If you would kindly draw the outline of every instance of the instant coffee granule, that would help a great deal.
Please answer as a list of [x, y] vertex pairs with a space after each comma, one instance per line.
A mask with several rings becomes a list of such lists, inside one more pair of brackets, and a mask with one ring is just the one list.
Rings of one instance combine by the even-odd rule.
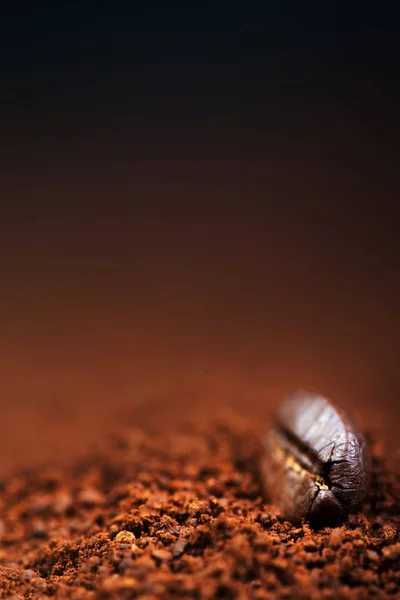
[[284, 519], [279, 510], [263, 498], [257, 470], [258, 439], [254, 435], [260, 424], [228, 416], [215, 424], [199, 420], [176, 429], [150, 434], [141, 429], [125, 431], [106, 442], [101, 452], [92, 452], [70, 466], [54, 466], [34, 471], [22, 471], [6, 477], [0, 485], [0, 592], [2, 598], [23, 598], [120, 599], [139, 598], [149, 600], [174, 598], [267, 599], [272, 598], [335, 599], [398, 598], [400, 593], [399, 473], [387, 464], [378, 445], [369, 440], [372, 457], [372, 485], [359, 513], [351, 514], [341, 527], [314, 530], [307, 524], [294, 525]]

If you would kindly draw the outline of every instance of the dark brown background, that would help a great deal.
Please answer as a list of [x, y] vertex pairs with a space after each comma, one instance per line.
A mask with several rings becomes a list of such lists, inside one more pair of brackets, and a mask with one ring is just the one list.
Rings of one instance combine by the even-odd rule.
[[[122, 64], [111, 52], [107, 73], [88, 69], [101, 63], [64, 37], [51, 39], [42, 49], [26, 18], [25, 46], [17, 52], [18, 31], [10, 37], [2, 93], [2, 126], [0, 252], [0, 340], [1, 374], [0, 466], [3, 471], [14, 465], [78, 452], [123, 422], [154, 424], [160, 417], [167, 428], [200, 406], [210, 413], [225, 402], [244, 412], [255, 411], [266, 421], [282, 394], [300, 386], [321, 390], [346, 406], [376, 412], [376, 421], [384, 420], [395, 442], [399, 419], [398, 226], [396, 218], [398, 147], [397, 82], [393, 62], [398, 54], [389, 20], [357, 46], [360, 23], [342, 24], [342, 43], [333, 36], [329, 46], [323, 46], [323, 31], [299, 57], [301, 31], [293, 42], [296, 17], [280, 16], [273, 43], [264, 31], [253, 27], [236, 39], [242, 17], [237, 6], [237, 20], [230, 22], [231, 38], [208, 19], [198, 27], [195, 52], [180, 52], [176, 41], [190, 40], [190, 28], [182, 16], [180, 35], [165, 27], [164, 35], [176, 52], [166, 60], [158, 35], [135, 39], [143, 58]], [[225, 34], [225, 54], [209, 32]], [[245, 45], [259, 31], [259, 47]], [[54, 48], [65, 51], [61, 58], [50, 61]], [[77, 33], [79, 20], [70, 19], [71, 31]], [[29, 63], [32, 47], [38, 51]]]

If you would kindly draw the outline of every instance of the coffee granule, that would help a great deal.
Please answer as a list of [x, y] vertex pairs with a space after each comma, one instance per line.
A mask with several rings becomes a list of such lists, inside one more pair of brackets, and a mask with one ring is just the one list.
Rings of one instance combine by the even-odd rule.
[[383, 455], [372, 447], [373, 465], [372, 487], [359, 513], [351, 514], [342, 527], [314, 530], [308, 525], [295, 526], [284, 520], [278, 509], [263, 499], [256, 469], [258, 447], [251, 422], [244, 426], [230, 415], [223, 421], [215, 423], [197, 421], [179, 430], [149, 433], [141, 429], [125, 431], [111, 438], [101, 451], [91, 452], [74, 464], [21, 471], [7, 476], [0, 485], [0, 593], [3, 598], [121, 599], [136, 598], [147, 600], [175, 598], [262, 600], [272, 598], [329, 599], [397, 598], [400, 594], [399, 473], [388, 468]]

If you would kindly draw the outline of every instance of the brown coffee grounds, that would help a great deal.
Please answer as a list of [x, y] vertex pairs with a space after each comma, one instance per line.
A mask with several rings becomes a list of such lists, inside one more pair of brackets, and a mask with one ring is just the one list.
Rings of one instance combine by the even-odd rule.
[[83, 459], [70, 466], [48, 467], [37, 472], [19, 472], [3, 479], [0, 491], [0, 589], [2, 598], [71, 598], [75, 600], [99, 598], [141, 599], [174, 598], [266, 599], [270, 598], [333, 599], [400, 598], [399, 474], [389, 469], [377, 445], [373, 446], [373, 479], [371, 491], [360, 512], [351, 516], [343, 527], [314, 531], [307, 524], [297, 527], [283, 520], [277, 508], [262, 499], [256, 470], [258, 445], [253, 433], [259, 427], [229, 416], [217, 423], [196, 422], [184, 425], [177, 431], [150, 434], [140, 429], [127, 431], [111, 439], [100, 452], [91, 452]]

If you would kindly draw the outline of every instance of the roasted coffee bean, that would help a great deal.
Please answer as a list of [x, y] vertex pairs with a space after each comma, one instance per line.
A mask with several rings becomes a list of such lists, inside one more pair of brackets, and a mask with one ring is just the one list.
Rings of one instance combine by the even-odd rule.
[[261, 473], [263, 485], [268, 498], [281, 509], [284, 517], [294, 522], [298, 522], [304, 519], [316, 526], [335, 525], [341, 522], [349, 512], [358, 506], [364, 497], [369, 483], [370, 457], [363, 437], [346, 413], [335, 406], [325, 397], [304, 392], [297, 392], [283, 401], [277, 412], [275, 422], [262, 440], [261, 465]]

